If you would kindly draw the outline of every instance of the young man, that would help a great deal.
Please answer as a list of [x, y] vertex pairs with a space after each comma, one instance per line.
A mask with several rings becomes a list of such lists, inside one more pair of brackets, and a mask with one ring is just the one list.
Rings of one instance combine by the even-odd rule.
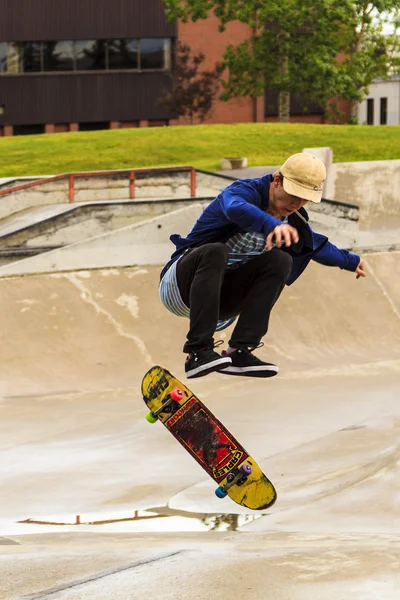
[[[170, 238], [177, 248], [161, 272], [160, 297], [166, 308], [176, 315], [190, 317], [190, 327], [183, 350], [188, 356], [184, 365], [187, 378], [201, 377], [215, 371], [231, 375], [270, 377], [276, 375], [279, 370], [277, 366], [262, 361], [253, 354], [268, 329], [270, 313], [285, 284], [291, 285], [305, 269], [311, 259], [328, 266], [335, 266], [357, 273], [357, 278], [365, 277], [364, 264], [359, 256], [338, 248], [324, 236], [314, 232], [308, 224], [308, 215], [303, 207], [308, 202], [320, 203], [326, 173], [325, 166], [318, 158], [306, 153], [298, 153], [289, 157], [277, 173], [254, 179], [238, 180], [223, 190], [203, 212], [186, 238], [174, 233]], [[227, 350], [220, 354], [215, 351], [214, 333], [230, 325], [238, 316], [238, 320], [232, 333]]]

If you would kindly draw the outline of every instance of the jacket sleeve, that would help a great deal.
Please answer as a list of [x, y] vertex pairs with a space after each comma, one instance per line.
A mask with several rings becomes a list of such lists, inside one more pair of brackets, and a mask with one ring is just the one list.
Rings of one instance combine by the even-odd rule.
[[245, 231], [263, 233], [266, 237], [277, 225], [281, 225], [281, 221], [273, 217], [259, 207], [259, 195], [257, 191], [250, 186], [243, 184], [226, 189], [222, 195], [221, 202], [222, 209], [226, 217]]
[[[312, 257], [316, 262], [326, 266], [335, 266], [345, 270], [352, 271], [354, 272], [357, 268], [361, 260], [358, 255], [350, 252], [348, 250], [340, 249], [329, 241], [327, 241], [317, 253]], [[314, 248], [318, 247], [323, 236], [313, 231], [313, 238]]]

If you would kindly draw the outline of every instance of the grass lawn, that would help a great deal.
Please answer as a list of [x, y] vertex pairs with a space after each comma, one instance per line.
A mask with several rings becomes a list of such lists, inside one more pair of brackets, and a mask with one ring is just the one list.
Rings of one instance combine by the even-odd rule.
[[0, 138], [1, 159], [0, 176], [48, 175], [68, 172], [157, 166], [188, 165], [207, 170], [219, 170], [219, 159], [224, 157], [243, 156], [248, 158], [249, 166], [280, 165], [290, 154], [301, 151], [305, 147], [331, 146], [335, 162], [400, 159], [400, 126], [387, 127], [264, 123], [252, 124], [186, 126], [113, 130], [90, 132], [8, 137]]

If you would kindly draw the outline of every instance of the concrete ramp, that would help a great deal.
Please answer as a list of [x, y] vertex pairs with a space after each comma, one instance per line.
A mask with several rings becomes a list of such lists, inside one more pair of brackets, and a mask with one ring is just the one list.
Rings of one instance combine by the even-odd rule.
[[[9, 248], [19, 249], [30, 248], [48, 248], [68, 245], [79, 242], [164, 214], [176, 211], [180, 208], [189, 207], [194, 204], [193, 199], [162, 199], [123, 201], [64, 204], [43, 206], [27, 209], [1, 220], [0, 225], [0, 249]], [[199, 198], [196, 202], [207, 202], [207, 198]]]
[[[71, 272], [0, 279], [0, 326], [4, 342], [0, 348], [0, 393], [4, 396], [94, 389], [123, 388], [136, 385], [138, 376], [149, 366], [160, 362], [183, 376], [183, 356], [181, 352], [188, 324], [186, 319], [173, 316], [161, 304], [158, 297], [159, 267], [135, 267], [131, 268]], [[332, 378], [354, 374], [366, 376], [374, 372], [398, 371], [400, 355], [400, 253], [393, 252], [367, 256], [368, 279], [357, 281], [353, 274], [312, 264], [298, 282], [285, 289], [272, 315], [269, 333], [259, 354], [280, 364], [282, 368], [281, 376], [288, 379], [324, 377]], [[216, 337], [229, 340], [229, 329]]]
[[167, 214], [141, 221], [104, 234], [98, 235], [73, 244], [7, 265], [0, 268], [0, 277], [15, 275], [49, 272], [58, 272], [86, 268], [119, 267], [128, 266], [134, 264], [163, 264], [172, 253], [173, 247], [169, 239], [171, 232], [178, 232], [182, 234], [190, 231], [193, 223], [202, 212], [204, 204], [196, 202]]

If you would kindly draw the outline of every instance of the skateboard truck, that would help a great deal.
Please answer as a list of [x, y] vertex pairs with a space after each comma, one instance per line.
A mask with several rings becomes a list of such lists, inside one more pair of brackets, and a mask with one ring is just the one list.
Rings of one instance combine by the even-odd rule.
[[149, 412], [146, 416], [146, 420], [151, 424], [156, 423], [158, 419], [158, 415], [164, 412], [171, 412], [173, 409], [173, 404], [176, 402], [181, 402], [184, 398], [184, 394], [182, 390], [176, 388], [172, 390], [168, 396], [167, 396], [165, 401], [157, 410]]
[[234, 485], [240, 485], [246, 481], [248, 476], [252, 473], [252, 467], [247, 463], [243, 463], [239, 468], [228, 474], [226, 484], [223, 486], [219, 486], [215, 491], [216, 496], [221, 499], [226, 497], [228, 494], [228, 490]]

